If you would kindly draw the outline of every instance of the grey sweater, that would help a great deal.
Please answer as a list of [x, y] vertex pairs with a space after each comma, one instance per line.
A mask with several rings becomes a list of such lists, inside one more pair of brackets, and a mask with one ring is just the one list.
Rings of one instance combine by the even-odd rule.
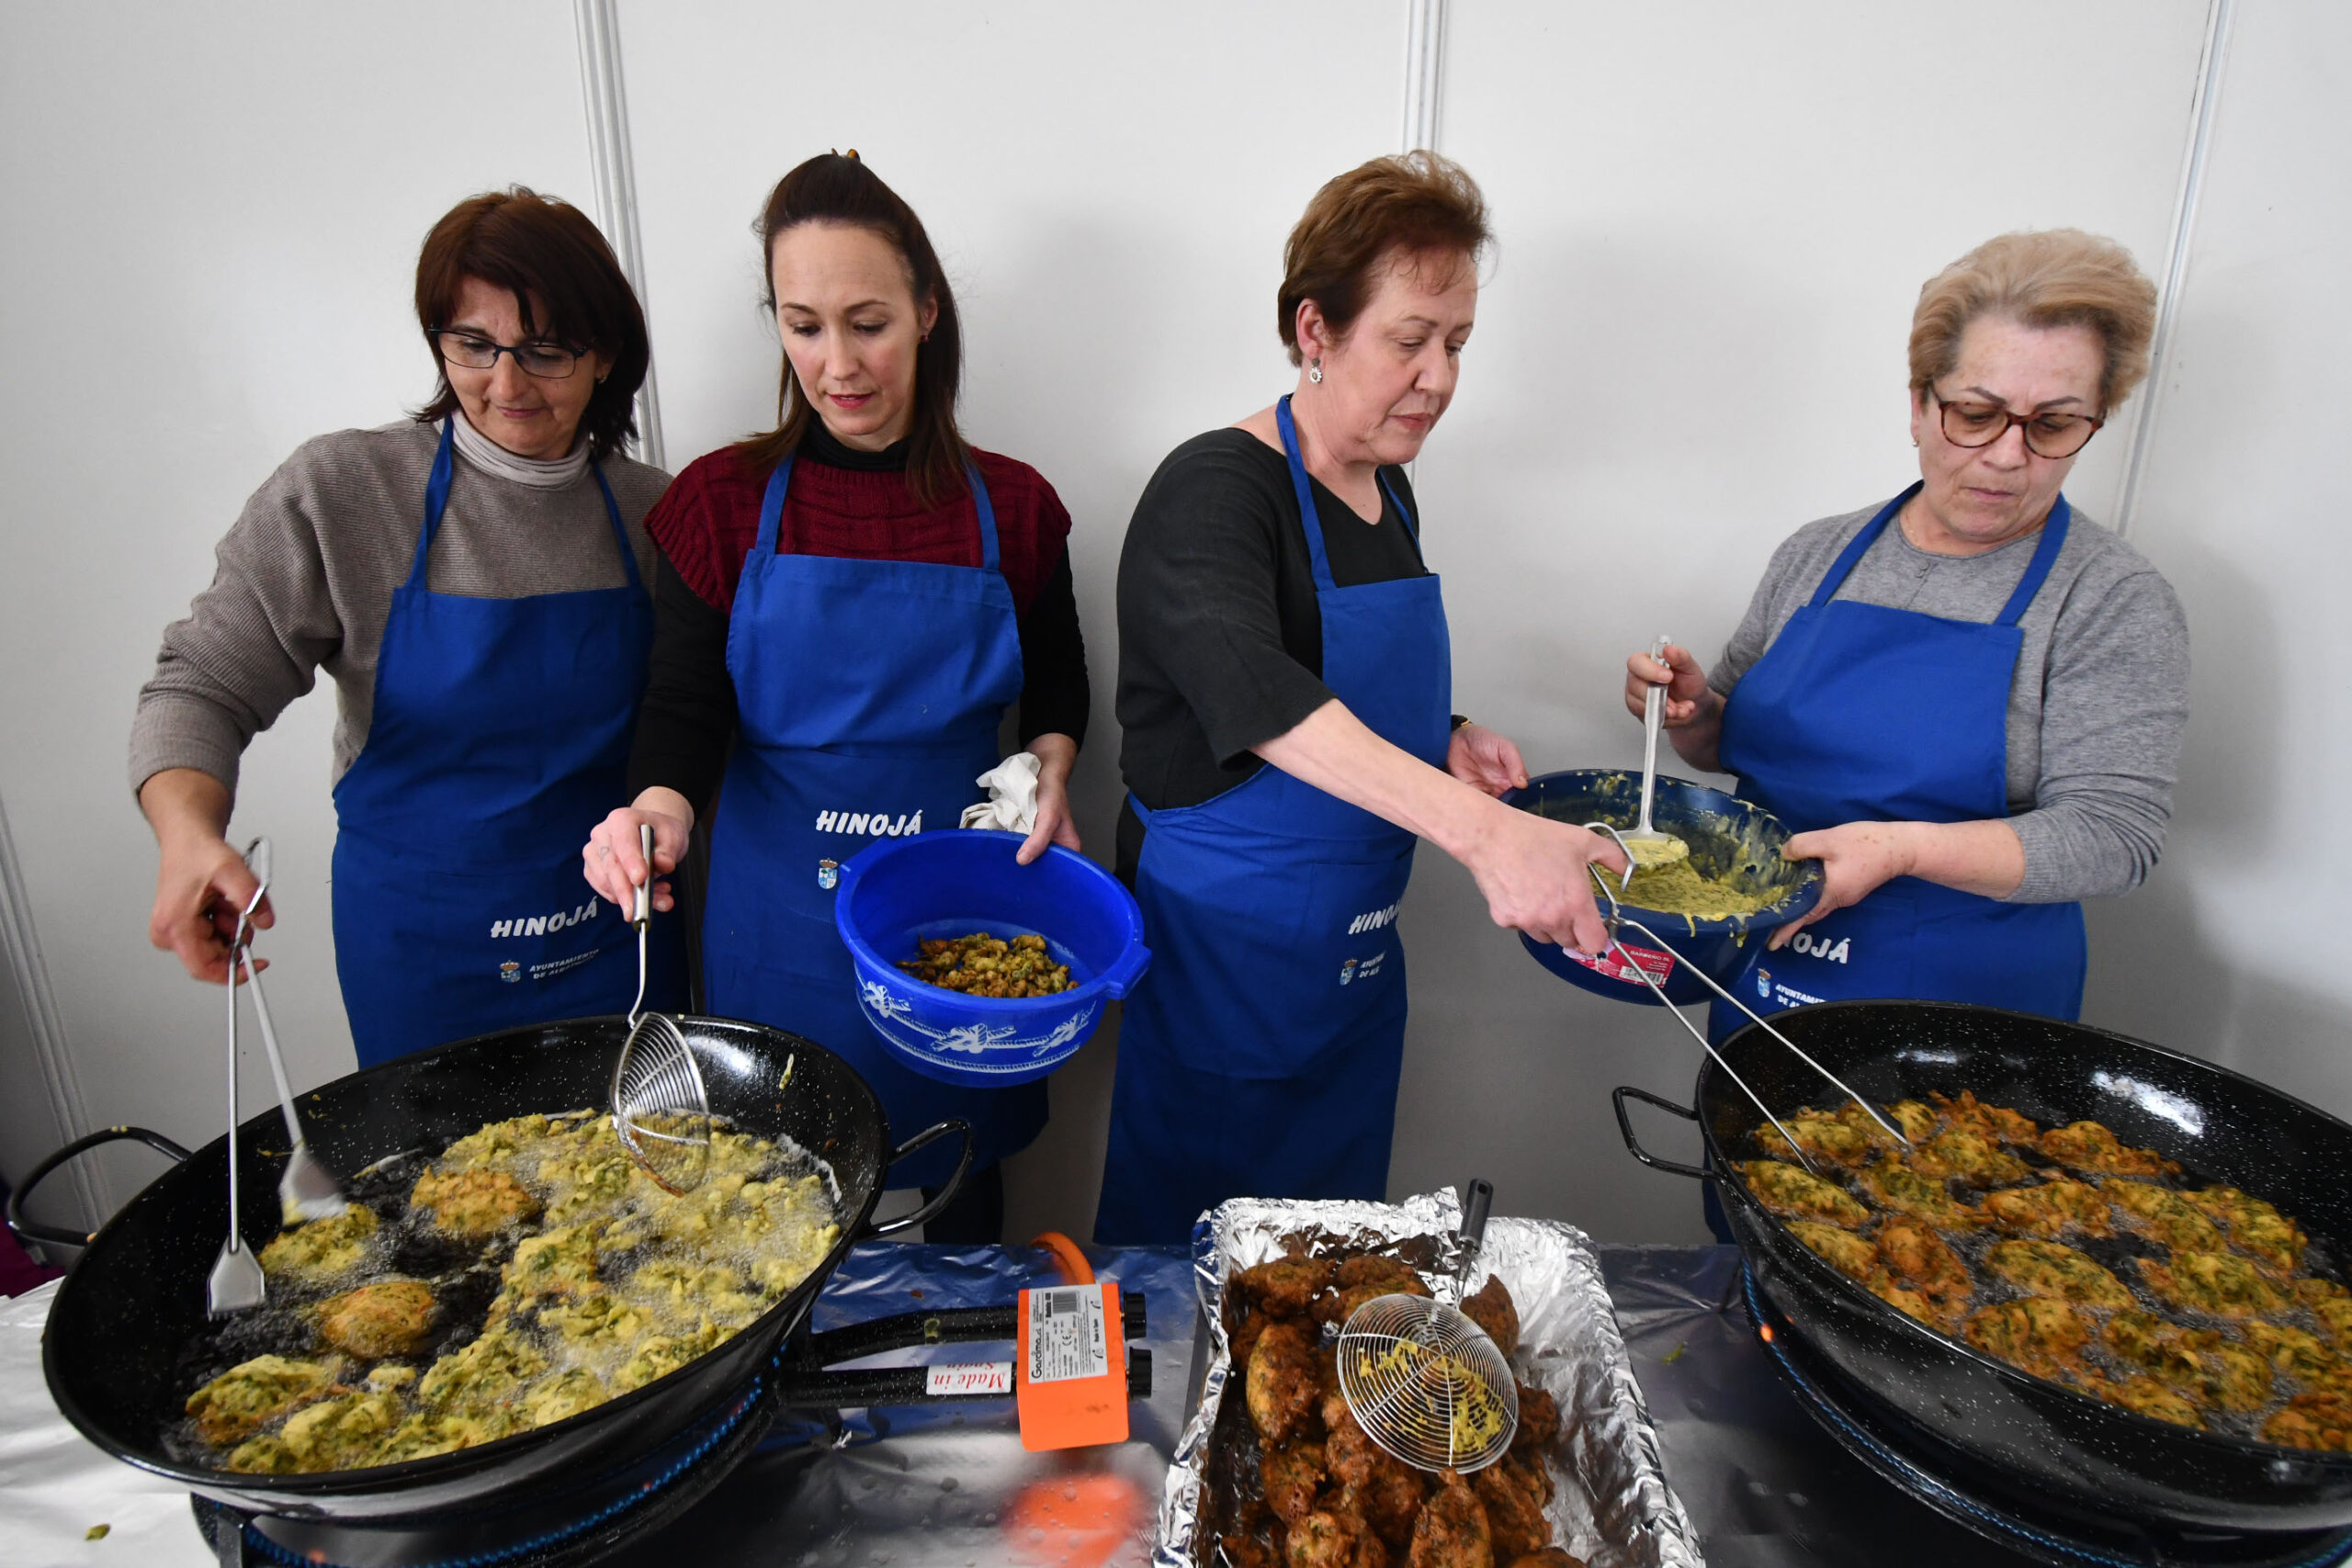
[[[405, 421], [370, 430], [347, 430], [305, 442], [254, 495], [216, 550], [216, 576], [184, 619], [166, 627], [153, 674], [141, 690], [130, 739], [130, 779], [134, 792], [157, 772], [178, 766], [201, 770], [234, 789], [243, 749], [326, 671], [339, 693], [331, 779], [338, 781], [364, 747], [370, 724], [378, 656], [392, 594], [409, 575], [422, 526], [424, 491], [440, 428]], [[562, 489], [540, 489], [492, 475], [458, 457], [448, 505], [426, 565], [429, 590], [461, 596], [506, 598], [614, 587], [627, 580], [593, 471]], [[603, 464], [649, 590], [655, 555], [641, 521], [669, 480], [662, 471], [616, 456]]]
[[[2189, 646], [2186, 619], [2168, 582], [2129, 545], [2077, 511], [2049, 577], [2018, 622], [2024, 640], [2012, 682], [2007, 722], [2008, 819], [2025, 849], [2026, 873], [2012, 902], [2060, 902], [2127, 892], [2143, 881], [2164, 848], [2188, 707]], [[1991, 624], [2024, 575], [2040, 538], [2038, 531], [1979, 556], [1955, 558], [1919, 550], [1892, 524], [1855, 566], [1834, 597], [1961, 621]], [[1873, 507], [1806, 525], [1779, 547], [1737, 629], [1708, 680], [1727, 696], [1814, 592], [1838, 555], [1879, 510]]]

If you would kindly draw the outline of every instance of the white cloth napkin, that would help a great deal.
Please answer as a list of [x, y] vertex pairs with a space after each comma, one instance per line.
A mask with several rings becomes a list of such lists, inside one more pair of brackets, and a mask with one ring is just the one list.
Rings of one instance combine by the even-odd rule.
[[[52, 1281], [11, 1301], [0, 1301], [0, 1557], [13, 1568], [208, 1568], [216, 1561], [192, 1521], [186, 1488], [137, 1470], [98, 1450], [73, 1429], [52, 1403], [40, 1369], [40, 1333], [60, 1283]], [[86, 1540], [86, 1531], [99, 1523], [111, 1527], [103, 1540]]]
[[959, 825], [966, 829], [992, 829], [1027, 833], [1035, 829], [1041, 761], [1034, 754], [1022, 750], [978, 778], [975, 783], [989, 791], [989, 800], [964, 808]]

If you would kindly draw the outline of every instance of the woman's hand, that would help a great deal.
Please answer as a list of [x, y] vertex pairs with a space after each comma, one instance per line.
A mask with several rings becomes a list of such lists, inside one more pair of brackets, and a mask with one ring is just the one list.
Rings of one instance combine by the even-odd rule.
[[1016, 855], [1016, 863], [1026, 865], [1040, 857], [1050, 844], [1057, 843], [1076, 852], [1081, 846], [1068, 795], [1068, 781], [1077, 758], [1078, 745], [1073, 738], [1055, 732], [1035, 737], [1025, 748], [1039, 759], [1040, 764], [1034, 828]]
[[1626, 708], [1637, 719], [1645, 716], [1648, 691], [1655, 685], [1666, 686], [1660, 725], [1685, 762], [1706, 771], [1719, 771], [1718, 744], [1725, 699], [1708, 685], [1703, 671], [1689, 649], [1669, 643], [1662, 662], [1641, 651], [1629, 656], [1623, 694]]
[[1498, 926], [1521, 931], [1537, 942], [1560, 945], [1592, 955], [1607, 948], [1609, 938], [1597, 905], [1589, 866], [1598, 863], [1621, 875], [1627, 871], [1623, 852], [1610, 839], [1566, 823], [1550, 820], [1515, 808], [1502, 807], [1474, 852], [1464, 858], [1488, 903], [1490, 917]]
[[[690, 845], [695, 815], [691, 805], [677, 792], [658, 786], [643, 791], [632, 806], [613, 810], [594, 830], [582, 852], [583, 874], [595, 892], [628, 914], [633, 907], [635, 888], [652, 876], [650, 908], [666, 913], [677, 906], [667, 874], [683, 863]], [[654, 829], [654, 864], [648, 869], [641, 853], [639, 825], [648, 823]]]
[[1824, 890], [1820, 902], [1804, 918], [1775, 931], [1767, 950], [1778, 950], [1797, 931], [1840, 908], [1855, 905], [1894, 877], [1907, 875], [1990, 898], [2007, 898], [2021, 886], [2027, 867], [2022, 843], [2011, 824], [1995, 818], [1942, 824], [1911, 821], [1879, 822], [1860, 821], [1793, 836], [1781, 852], [1787, 860], [1817, 859], [1823, 863]]
[[1813, 859], [1822, 862], [1823, 889], [1819, 901], [1804, 918], [1775, 930], [1767, 951], [1779, 951], [1796, 932], [1839, 909], [1857, 904], [1889, 880], [1917, 872], [1917, 847], [1913, 830], [1924, 824], [1860, 821], [1793, 836], [1783, 848], [1783, 858], [1792, 861]]
[[[226, 784], [198, 770], [178, 767], [159, 772], [142, 785], [138, 798], [155, 832], [161, 852], [157, 895], [151, 916], [150, 941], [156, 948], [175, 953], [190, 977], [218, 985], [227, 981], [230, 946], [234, 940], [240, 917], [259, 884], [224, 834], [232, 800]], [[254, 912], [254, 926], [264, 930], [274, 924], [274, 913], [266, 897]], [[254, 969], [268, 967], [266, 960], [254, 959]]]
[[1475, 722], [1466, 722], [1453, 729], [1446, 763], [1448, 773], [1489, 795], [1498, 796], [1511, 789], [1526, 787], [1529, 780], [1521, 755], [1514, 741]]

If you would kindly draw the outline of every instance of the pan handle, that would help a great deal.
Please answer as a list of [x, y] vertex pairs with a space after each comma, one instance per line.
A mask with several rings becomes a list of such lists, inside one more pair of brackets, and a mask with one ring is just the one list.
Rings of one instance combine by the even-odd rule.
[[911, 1213], [879, 1224], [870, 1224], [861, 1234], [860, 1240], [889, 1235], [921, 1224], [944, 1209], [954, 1199], [969, 1170], [976, 1149], [976, 1134], [970, 1123], [961, 1119], [948, 1119], [927, 1128], [893, 1150], [887, 1164], [893, 1165], [944, 1135], [961, 1134], [963, 1149], [955, 1172], [937, 1196]]
[[1627, 1097], [1635, 1098], [1675, 1116], [1696, 1122], [1700, 1118], [1695, 1109], [1679, 1105], [1657, 1095], [1635, 1087], [1619, 1086], [1611, 1095], [1624, 1145], [1638, 1161], [1654, 1168], [1702, 1180], [1713, 1180], [1714, 1173], [1702, 1168], [1655, 1156], [1643, 1147], [1634, 1132], [1626, 1106]]
[[73, 1141], [36, 1164], [18, 1185], [10, 1191], [5, 1207], [7, 1228], [21, 1239], [79, 1247], [87, 1246], [92, 1235], [25, 1220], [21, 1206], [36, 1186], [62, 1164], [85, 1152], [111, 1142], [131, 1139], [142, 1142], [177, 1162], [189, 1158], [189, 1151], [152, 1130], [118, 1124]]

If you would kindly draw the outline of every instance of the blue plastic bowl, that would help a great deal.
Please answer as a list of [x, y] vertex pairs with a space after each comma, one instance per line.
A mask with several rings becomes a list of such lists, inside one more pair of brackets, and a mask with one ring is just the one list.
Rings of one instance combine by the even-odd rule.
[[[1057, 845], [1027, 867], [1015, 863], [1023, 835], [997, 830], [951, 829], [877, 841], [842, 864], [835, 908], [836, 926], [854, 960], [862, 1010], [874, 1028], [914, 1069], [941, 1081], [978, 1087], [1006, 1087], [1041, 1078], [1075, 1055], [1097, 1028], [1107, 1001], [1125, 997], [1149, 965], [1139, 906], [1125, 886], [1093, 862]], [[973, 998], [919, 981], [895, 965], [918, 956], [920, 939], [960, 937], [980, 931], [1003, 938], [1030, 933], [1044, 937], [1056, 962], [1069, 965], [1073, 987], [1056, 996], [1023, 998]]]
[[[1678, 1007], [1712, 999], [1714, 994], [1690, 970], [1695, 968], [1726, 987], [1773, 930], [1809, 912], [1820, 897], [1821, 874], [1817, 861], [1784, 861], [1780, 852], [1792, 834], [1764, 809], [1715, 789], [1663, 774], [1657, 779], [1652, 824], [1690, 844], [1691, 863], [1704, 874], [1764, 895], [1770, 900], [1754, 915], [1703, 920], [1623, 905], [1624, 912], [1660, 938], [1665, 952], [1633, 932], [1623, 933], [1621, 943], [1642, 967], [1660, 979], [1668, 1000]], [[1505, 802], [1545, 818], [1580, 825], [1598, 821], [1628, 830], [1639, 820], [1640, 773], [1633, 771], [1589, 769], [1548, 773], [1503, 796]], [[1595, 994], [1636, 1004], [1659, 1005], [1657, 994], [1612, 950], [1597, 960], [1579, 959], [1555, 944], [1540, 943], [1521, 934], [1521, 942], [1539, 963], [1553, 974]]]

